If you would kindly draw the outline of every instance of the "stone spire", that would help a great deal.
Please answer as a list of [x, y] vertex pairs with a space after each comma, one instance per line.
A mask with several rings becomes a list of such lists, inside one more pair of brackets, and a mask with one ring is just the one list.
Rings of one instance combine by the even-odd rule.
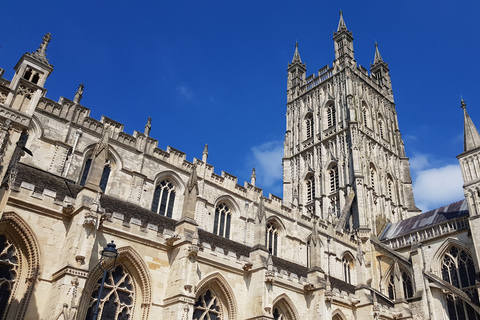
[[480, 135], [475, 126], [473, 122], [469, 116], [466, 109], [466, 104], [464, 100], [462, 98], [461, 103], [461, 107], [464, 111], [464, 152], [470, 151], [476, 149], [480, 147]]
[[51, 39], [51, 35], [52, 34], [48, 33], [43, 37], [43, 40], [38, 49], [34, 52], [32, 52], [32, 57], [33, 57], [39, 61], [40, 61], [48, 65], [49, 65], [48, 61], [49, 61], [46, 57], [47, 46]]
[[251, 183], [254, 187], [255, 186], [256, 180], [256, 173], [255, 168], [252, 169], [251, 178]]
[[83, 96], [84, 89], [84, 85], [85, 84], [81, 83], [78, 88], [76, 94], [75, 92], [74, 100], [73, 100], [75, 104], [80, 104], [80, 102]]
[[380, 54], [378, 47], [378, 43], [376, 42], [375, 42], [375, 51], [374, 64], [381, 63], [383, 63], [383, 60]]
[[337, 32], [344, 30], [346, 31], [348, 30], [344, 21], [343, 16], [343, 12], [344, 11], [340, 10], [340, 18], [337, 30]]
[[300, 64], [302, 63], [298, 49], [298, 42], [296, 42], [295, 46], [295, 50], [294, 55], [292, 60], [292, 64], [295, 63], [300, 63]]
[[151, 129], [151, 117], [149, 117], [145, 126], [144, 134], [147, 136], [149, 136]]

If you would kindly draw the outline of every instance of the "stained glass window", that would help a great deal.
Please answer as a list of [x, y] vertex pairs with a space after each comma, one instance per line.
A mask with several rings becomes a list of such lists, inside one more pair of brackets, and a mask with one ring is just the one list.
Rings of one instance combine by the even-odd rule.
[[[127, 320], [132, 319], [132, 314], [135, 298], [134, 286], [132, 278], [124, 269], [121, 265], [118, 265], [113, 272], [108, 272], [100, 300], [99, 312], [98, 319], [103, 320]], [[94, 311], [98, 298], [102, 278], [100, 277], [93, 292], [92, 291], [89, 307], [87, 314], [86, 320], [92, 319]]]

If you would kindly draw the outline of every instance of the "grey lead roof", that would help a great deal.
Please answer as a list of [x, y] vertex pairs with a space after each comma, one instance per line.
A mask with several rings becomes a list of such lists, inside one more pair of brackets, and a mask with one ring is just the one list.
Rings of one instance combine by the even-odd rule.
[[409, 233], [418, 230], [442, 223], [446, 221], [468, 215], [468, 209], [466, 200], [464, 199], [436, 209], [429, 211], [393, 224], [389, 224], [383, 232], [379, 240], [383, 241], [401, 236]]

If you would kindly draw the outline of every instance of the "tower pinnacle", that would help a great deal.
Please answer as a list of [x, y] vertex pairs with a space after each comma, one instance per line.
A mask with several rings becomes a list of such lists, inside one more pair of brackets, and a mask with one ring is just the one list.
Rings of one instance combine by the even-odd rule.
[[343, 18], [343, 12], [344, 11], [340, 10], [340, 18], [338, 26], [337, 31], [338, 32], [342, 30], [347, 30], [347, 28]]
[[383, 60], [379, 51], [378, 47], [378, 43], [376, 41], [375, 43], [375, 51], [374, 64], [378, 63], [383, 62]]
[[292, 61], [292, 63], [297, 63], [295, 62], [302, 63], [298, 49], [298, 42], [296, 42], [295, 46], [295, 50], [294, 55]]
[[461, 103], [461, 107], [464, 111], [464, 152], [470, 151], [476, 149], [480, 147], [480, 135], [473, 122], [469, 116], [467, 111], [466, 108], [466, 104], [464, 100], [462, 98]]
[[32, 52], [32, 57], [33, 57], [42, 62], [48, 65], [49, 65], [48, 61], [49, 61], [46, 57], [46, 53], [48, 45], [51, 39], [51, 35], [52, 34], [48, 33], [43, 37], [43, 40], [38, 49], [34, 52]]

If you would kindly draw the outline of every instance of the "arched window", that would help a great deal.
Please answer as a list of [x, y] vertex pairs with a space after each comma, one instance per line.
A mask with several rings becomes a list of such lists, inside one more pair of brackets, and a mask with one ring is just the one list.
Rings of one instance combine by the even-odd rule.
[[274, 320], [285, 320], [287, 319], [285, 315], [283, 313], [280, 308], [276, 307], [274, 307], [273, 314]]
[[338, 167], [339, 166], [335, 165], [330, 169], [329, 173], [330, 181], [330, 191], [333, 192], [337, 191], [339, 187], [339, 180], [338, 171]]
[[[442, 279], [448, 282], [454, 286], [463, 290], [470, 298], [474, 303], [478, 304], [479, 301], [478, 292], [475, 286], [475, 269], [472, 257], [464, 250], [460, 249], [453, 245], [445, 254], [442, 264]], [[449, 293], [446, 296], [448, 313], [451, 320], [464, 319], [478, 319], [476, 313], [472, 307], [464, 302], [463, 300], [453, 294]]]
[[266, 234], [265, 245], [268, 250], [272, 255], [277, 256], [278, 236], [278, 231], [274, 223], [272, 222], [268, 222], [267, 225], [266, 230]]
[[[413, 297], [413, 284], [410, 274], [403, 270], [401, 270], [401, 279], [399, 279], [401, 282], [403, 289], [403, 293], [404, 297], [403, 298], [405, 299]], [[396, 297], [395, 288], [395, 275], [393, 271], [390, 274], [387, 286], [388, 295], [390, 299], [394, 300], [398, 297]]]
[[412, 280], [409, 274], [404, 271], [402, 273], [402, 282], [404, 294], [404, 297], [405, 299], [413, 297], [413, 287]]
[[[132, 277], [127, 273], [122, 265], [118, 265], [115, 270], [107, 273], [107, 276], [100, 301], [98, 319], [126, 320], [131, 319], [135, 300], [135, 288]], [[99, 290], [102, 278], [99, 278], [97, 284], [97, 288], [92, 292], [86, 318], [84, 319], [88, 320], [92, 318], [94, 310], [98, 300]]]
[[[106, 160], [102, 174], [99, 187], [100, 187], [103, 192], [105, 192], [106, 187], [108, 183], [109, 176], [111, 171], [111, 167], [110, 160]], [[91, 166], [92, 162], [92, 158], [88, 158], [85, 163], [83, 172], [81, 177], [80, 184], [81, 186], [85, 185]]]
[[222, 305], [219, 298], [215, 292], [211, 289], [207, 289], [203, 294], [201, 294], [195, 302], [193, 316], [193, 320], [217, 320], [224, 319], [224, 314], [223, 310]]
[[335, 125], [336, 122], [336, 118], [335, 107], [333, 103], [328, 106], [327, 107], [327, 127], [331, 127]]
[[313, 137], [314, 127], [313, 119], [313, 115], [312, 114], [308, 114], [306, 118], [306, 138], [309, 139]]
[[315, 184], [314, 177], [315, 176], [311, 175], [307, 178], [306, 182], [307, 192], [307, 202], [310, 202], [314, 200], [315, 196]]
[[34, 84], [37, 84], [39, 80], [39, 73], [35, 73], [33, 76], [32, 81]]
[[344, 281], [350, 284], [352, 283], [351, 275], [352, 267], [352, 261], [346, 256], [344, 256], [342, 260], [343, 267]]
[[26, 70], [23, 78], [27, 80], [31, 80], [30, 79], [32, 75], [32, 69], [29, 68], [27, 69]]
[[375, 189], [376, 181], [376, 171], [374, 166], [372, 165], [374, 164], [370, 164], [370, 180], [372, 189], [376, 190]]
[[160, 214], [167, 217], [172, 218], [173, 209], [174, 205], [175, 197], [176, 194], [174, 185], [167, 179], [160, 182], [155, 188], [153, 200], [152, 205], [152, 211]]
[[230, 232], [231, 212], [229, 207], [224, 203], [221, 203], [216, 206], [215, 212], [214, 223], [214, 228], [213, 233], [226, 238], [229, 238]]
[[16, 248], [14, 246], [4, 235], [0, 235], [0, 304], [0, 319], [3, 319], [6, 309], [10, 302], [11, 296], [18, 281], [19, 265], [19, 259]]
[[388, 280], [387, 287], [388, 295], [390, 299], [394, 300], [395, 298], [395, 287], [394, 278], [394, 274], [392, 271], [391, 273]]

